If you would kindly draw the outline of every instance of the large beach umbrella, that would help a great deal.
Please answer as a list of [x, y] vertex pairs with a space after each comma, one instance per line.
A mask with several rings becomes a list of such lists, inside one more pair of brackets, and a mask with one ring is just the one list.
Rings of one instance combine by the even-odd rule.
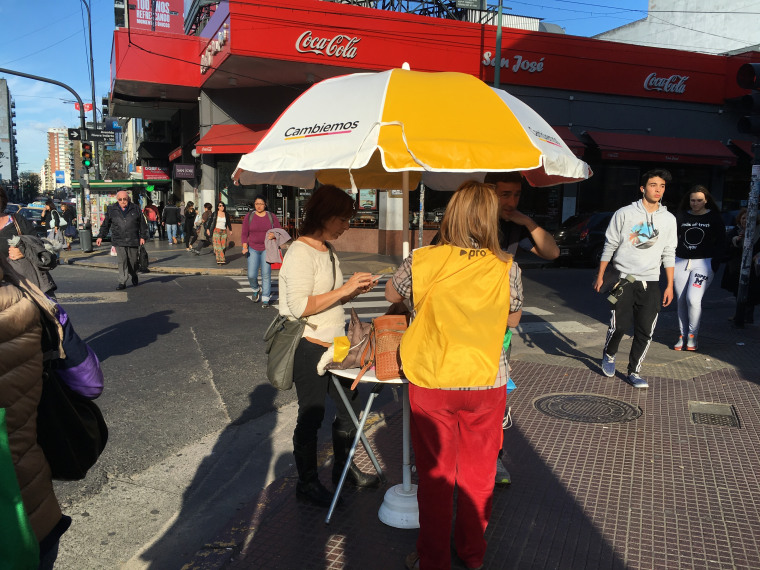
[[[253, 152], [242, 157], [233, 177], [243, 184], [273, 184], [312, 188], [317, 181], [347, 189], [368, 188], [405, 190], [405, 210], [407, 193], [421, 181], [432, 189], [453, 191], [467, 179], [483, 180], [487, 172], [520, 171], [532, 186], [547, 186], [583, 180], [592, 175], [588, 165], [577, 158], [547, 122], [528, 106], [505, 91], [493, 88], [471, 75], [453, 72], [434, 73], [393, 69], [383, 72], [353, 74], [327, 79], [309, 88], [283, 112]], [[404, 236], [407, 243], [408, 224], [404, 223]]]

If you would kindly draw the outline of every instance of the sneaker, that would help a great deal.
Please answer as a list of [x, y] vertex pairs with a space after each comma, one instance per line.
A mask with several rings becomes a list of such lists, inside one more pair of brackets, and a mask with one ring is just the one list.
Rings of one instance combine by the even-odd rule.
[[681, 335], [676, 343], [673, 347], [673, 350], [677, 351], [681, 351], [683, 347], [683, 336]]
[[603, 355], [601, 367], [603, 373], [608, 377], [613, 377], [616, 371], [615, 368], [615, 356], [611, 356], [604, 352]]
[[261, 290], [259, 290], [253, 292], [252, 299], [254, 303], [258, 303], [260, 301], [261, 297]]
[[697, 347], [697, 340], [695, 336], [690, 334], [687, 339], [686, 348], [687, 351], [696, 351]]
[[509, 473], [503, 463], [501, 457], [497, 457], [496, 465], [495, 485], [511, 485], [511, 477]]
[[263, 302], [261, 306], [262, 309], [265, 309], [270, 307], [270, 303], [268, 302]]
[[637, 373], [630, 373], [628, 376], [628, 382], [635, 388], [648, 388], [649, 386], [647, 382]]

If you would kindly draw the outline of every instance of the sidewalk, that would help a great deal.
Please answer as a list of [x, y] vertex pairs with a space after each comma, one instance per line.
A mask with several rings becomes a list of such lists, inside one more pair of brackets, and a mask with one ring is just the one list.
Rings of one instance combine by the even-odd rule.
[[[705, 306], [712, 329], [700, 336], [700, 352], [675, 352], [668, 347], [667, 326], [654, 340], [642, 373], [652, 387], [637, 391], [622, 380], [630, 338], [621, 345], [617, 378], [605, 378], [599, 371], [600, 334], [571, 340], [560, 335], [519, 335], [513, 350], [513, 376], [519, 387], [509, 398], [515, 425], [505, 433], [506, 464], [512, 476], [513, 485], [495, 490], [492, 516], [487, 533], [486, 568], [671, 569], [760, 568], [760, 491], [756, 482], [760, 466], [760, 378], [756, 357], [760, 330], [755, 326], [734, 330], [727, 319], [734, 308], [722, 300]], [[226, 530], [199, 552], [184, 569], [230, 568], [401, 569], [405, 555], [415, 549], [416, 531], [391, 528], [378, 521], [377, 513], [387, 489], [401, 482], [401, 412], [399, 403], [390, 403], [370, 419], [369, 439], [389, 480], [379, 490], [346, 490], [330, 525], [323, 524], [326, 511], [295, 502], [295, 471], [273, 483], [245, 508], [232, 515]], [[698, 402], [724, 404], [738, 416], [738, 427], [727, 427], [722, 408], [690, 409]], [[536, 409], [537, 400], [550, 397], [543, 409], [552, 413], [566, 413], [584, 421], [558, 419]], [[331, 488], [329, 448], [323, 447], [322, 481]], [[365, 471], [372, 468], [363, 449], [356, 460]]]
[[[247, 262], [239, 245], [234, 247], [226, 253], [227, 265], [221, 266], [216, 264], [212, 246], [205, 247], [199, 256], [187, 251], [184, 244], [172, 245], [166, 241], [154, 239], [146, 241], [146, 249], [149, 256], [151, 272], [190, 275], [226, 275], [230, 276], [247, 275]], [[394, 257], [374, 254], [339, 252], [341, 268], [345, 276], [360, 271], [367, 271], [375, 273], [388, 273], [394, 271], [400, 261]], [[100, 247], [96, 246], [93, 239], [93, 251], [88, 253], [82, 251], [75, 242], [71, 251], [62, 251], [61, 262], [67, 264], [95, 268], [116, 269], [117, 258], [110, 255], [111, 242], [103, 242]], [[274, 270], [272, 275], [277, 275], [278, 271]]]

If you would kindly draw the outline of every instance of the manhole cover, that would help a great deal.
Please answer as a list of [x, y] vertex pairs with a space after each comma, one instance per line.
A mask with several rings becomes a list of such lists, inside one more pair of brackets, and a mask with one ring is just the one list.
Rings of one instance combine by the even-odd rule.
[[708, 425], [724, 427], [740, 427], [740, 423], [734, 407], [728, 404], [689, 401], [688, 405], [692, 423], [702, 425]]
[[640, 408], [619, 400], [592, 394], [550, 394], [539, 398], [534, 401], [534, 406], [538, 411], [555, 418], [587, 423], [605, 423], [626, 422], [639, 418], [642, 412]]

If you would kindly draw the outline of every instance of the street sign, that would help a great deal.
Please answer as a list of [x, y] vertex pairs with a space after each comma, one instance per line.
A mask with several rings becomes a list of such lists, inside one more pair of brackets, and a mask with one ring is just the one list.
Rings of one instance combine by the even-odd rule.
[[68, 139], [71, 140], [82, 140], [81, 134], [79, 129], [67, 128], [68, 134]]
[[97, 129], [87, 129], [86, 132], [87, 136], [87, 140], [95, 142], [115, 143], [115, 131], [105, 131]]
[[481, 0], [456, 0], [456, 7], [459, 9], [478, 9], [482, 10], [483, 8], [482, 3], [481, 5]]

